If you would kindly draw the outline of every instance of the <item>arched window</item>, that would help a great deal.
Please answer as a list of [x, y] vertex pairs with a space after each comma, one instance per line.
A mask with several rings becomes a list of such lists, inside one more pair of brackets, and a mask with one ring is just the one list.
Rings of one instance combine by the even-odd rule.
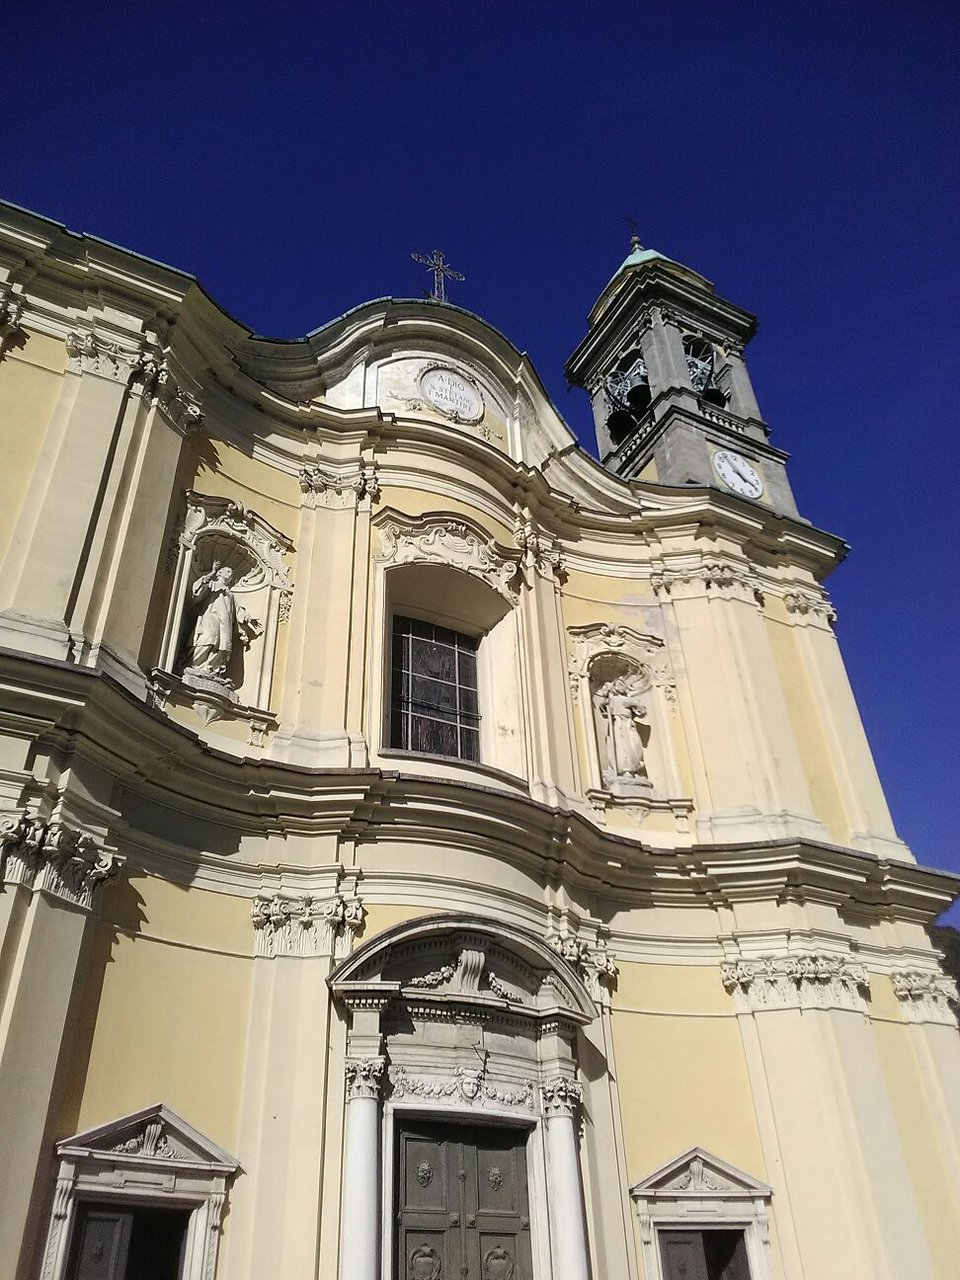
[[717, 382], [717, 358], [714, 346], [706, 339], [700, 336], [687, 334], [683, 337], [683, 345], [687, 366], [692, 385], [702, 400], [724, 408], [728, 398]]
[[607, 421], [607, 425], [613, 444], [618, 445], [635, 429], [652, 401], [646, 365], [639, 350], [631, 350], [622, 357], [615, 368], [605, 379], [604, 386], [610, 411]]
[[372, 725], [375, 752], [416, 754], [421, 760], [455, 761], [497, 769], [519, 780], [527, 776], [521, 673], [516, 554], [500, 548], [469, 521], [430, 517], [413, 520], [390, 513], [380, 526], [382, 574], [378, 577], [377, 606], [382, 618], [382, 655], [374, 655], [375, 679], [381, 690], [379, 725]]

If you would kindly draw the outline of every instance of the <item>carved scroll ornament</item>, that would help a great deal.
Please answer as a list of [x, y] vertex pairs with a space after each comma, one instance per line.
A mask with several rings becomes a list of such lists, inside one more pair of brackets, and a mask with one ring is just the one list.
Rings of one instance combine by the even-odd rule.
[[518, 572], [518, 562], [500, 551], [492, 537], [482, 536], [466, 522], [442, 517], [411, 521], [396, 516], [380, 525], [381, 550], [378, 559], [397, 565], [418, 563], [446, 565], [477, 577], [500, 594], [512, 605], [516, 605], [519, 597], [515, 584]]

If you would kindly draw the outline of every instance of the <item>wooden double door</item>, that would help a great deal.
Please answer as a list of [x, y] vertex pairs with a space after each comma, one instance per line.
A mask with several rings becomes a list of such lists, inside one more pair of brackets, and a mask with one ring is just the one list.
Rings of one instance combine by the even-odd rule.
[[407, 1121], [400, 1129], [398, 1146], [396, 1280], [532, 1280], [529, 1212], [526, 1170], [526, 1131], [518, 1129]]

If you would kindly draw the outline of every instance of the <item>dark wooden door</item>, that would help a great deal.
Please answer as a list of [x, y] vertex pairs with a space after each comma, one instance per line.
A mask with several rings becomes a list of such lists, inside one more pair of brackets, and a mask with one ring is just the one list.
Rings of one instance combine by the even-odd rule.
[[181, 1275], [190, 1211], [185, 1209], [155, 1208], [148, 1206], [115, 1207], [104, 1203], [81, 1202], [78, 1207], [67, 1274], [68, 1280], [178, 1280]]
[[744, 1237], [742, 1231], [726, 1230], [702, 1231], [662, 1231], [658, 1233], [662, 1263], [665, 1280], [750, 1280]]
[[395, 1274], [398, 1280], [532, 1280], [525, 1133], [515, 1129], [412, 1122], [401, 1128], [398, 1153], [398, 1244]]

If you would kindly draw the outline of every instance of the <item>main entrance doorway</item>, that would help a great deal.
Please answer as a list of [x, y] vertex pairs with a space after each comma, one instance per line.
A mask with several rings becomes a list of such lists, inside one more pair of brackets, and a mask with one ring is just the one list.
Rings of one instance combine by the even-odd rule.
[[401, 1124], [398, 1147], [397, 1261], [395, 1275], [398, 1280], [532, 1280], [529, 1215], [526, 1172], [526, 1131], [519, 1129], [412, 1121]]

